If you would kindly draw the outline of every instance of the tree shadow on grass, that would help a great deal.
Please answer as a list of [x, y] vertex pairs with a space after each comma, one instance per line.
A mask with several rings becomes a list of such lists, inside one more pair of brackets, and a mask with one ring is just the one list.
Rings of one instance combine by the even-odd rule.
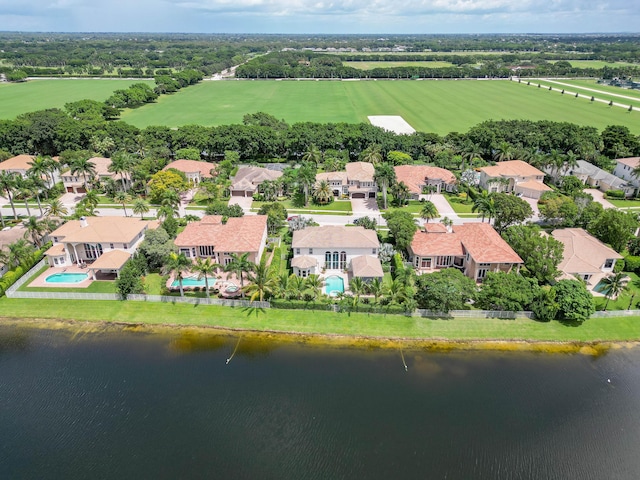
[[265, 309], [261, 307], [244, 307], [243, 306], [242, 311], [246, 313], [247, 318], [250, 318], [254, 313], [257, 319], [261, 314], [265, 314]]

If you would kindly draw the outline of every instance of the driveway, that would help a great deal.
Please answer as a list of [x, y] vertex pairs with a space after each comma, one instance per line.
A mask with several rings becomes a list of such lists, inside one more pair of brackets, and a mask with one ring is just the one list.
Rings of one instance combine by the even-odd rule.
[[532, 216], [531, 220], [535, 222], [539, 220], [539, 216], [538, 199], [535, 199], [527, 197], [520, 197], [521, 199], [525, 201], [530, 205], [533, 212], [533, 216]]
[[355, 217], [367, 216], [371, 217], [376, 218], [380, 215], [380, 211], [378, 207], [376, 199], [372, 198], [363, 199], [359, 199], [351, 199], [352, 212]]
[[584, 192], [589, 194], [593, 196], [594, 201], [595, 201], [601, 204], [605, 209], [612, 208], [617, 208], [617, 207], [605, 199], [604, 198], [603, 194], [604, 193], [599, 190], [595, 189], [585, 189]]
[[424, 195], [420, 197], [430, 201], [435, 205], [440, 217], [447, 217], [452, 220], [458, 219], [459, 218], [457, 214], [446, 199], [443, 194], [432, 194], [430, 195]]
[[247, 213], [250, 211], [253, 200], [253, 197], [231, 196], [228, 203], [228, 206], [236, 205], [240, 205], [245, 213]]

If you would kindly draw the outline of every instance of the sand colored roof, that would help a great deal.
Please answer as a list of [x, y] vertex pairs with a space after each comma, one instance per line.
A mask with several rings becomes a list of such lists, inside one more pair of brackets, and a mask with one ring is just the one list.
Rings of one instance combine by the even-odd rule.
[[350, 181], [361, 181], [374, 182], [374, 177], [375, 169], [372, 163], [366, 162], [352, 162], [346, 164], [345, 168], [347, 176]]
[[170, 163], [162, 169], [165, 170], [172, 168], [182, 172], [186, 174], [199, 172], [201, 177], [206, 178], [213, 178], [211, 171], [216, 169], [216, 164], [209, 162], [180, 159]]
[[104, 253], [91, 264], [90, 268], [94, 270], [120, 270], [131, 257], [130, 253], [120, 250], [111, 250]]
[[72, 220], [64, 224], [49, 234], [50, 238], [57, 237], [59, 242], [72, 243], [129, 243], [137, 239], [137, 236], [149, 228], [149, 222], [133, 217], [86, 217], [86, 226], [82, 227], [82, 220]]
[[367, 255], [354, 257], [351, 262], [351, 266], [354, 277], [375, 278], [382, 278], [384, 274], [380, 260], [376, 257]]
[[267, 216], [263, 215], [236, 217], [229, 218], [226, 224], [214, 222], [216, 216], [210, 216], [204, 221], [189, 223], [177, 237], [174, 243], [179, 247], [213, 246], [216, 251], [235, 253], [258, 252], [261, 246], [267, 227]]
[[34, 160], [35, 156], [22, 154], [8, 159], [0, 163], [0, 170], [4, 171], [25, 170], [29, 170], [31, 167], [30, 163]]
[[616, 162], [626, 165], [634, 169], [640, 166], [640, 157], [630, 157], [626, 158], [616, 159]]
[[342, 185], [346, 185], [348, 180], [347, 173], [340, 171], [334, 172], [325, 172], [316, 174], [316, 182], [318, 183], [323, 180], [328, 181], [340, 181]]
[[557, 229], [552, 232], [553, 237], [563, 243], [564, 247], [563, 259], [558, 266], [558, 269], [566, 273], [572, 274], [579, 273], [593, 273], [600, 272], [604, 264], [607, 259], [620, 259], [624, 257], [591, 235], [583, 229], [579, 228], [567, 228], [565, 229]]
[[275, 170], [271, 170], [260, 167], [245, 166], [239, 168], [233, 180], [230, 190], [248, 190], [247, 185], [254, 187], [267, 180], [274, 180], [282, 176], [282, 172]]
[[515, 185], [515, 189], [524, 189], [540, 191], [551, 191], [552, 189], [543, 183], [535, 180], [527, 180], [529, 181], [522, 182]]
[[320, 226], [318, 227], [308, 227], [302, 230], [298, 230], [293, 233], [292, 248], [337, 248], [341, 249], [350, 248], [379, 248], [379, 243], [377, 235], [374, 230], [369, 230], [359, 226], [355, 227], [335, 226]]
[[426, 180], [433, 181], [440, 180], [447, 184], [456, 184], [456, 177], [449, 171], [442, 168], [423, 165], [403, 165], [394, 167], [398, 184], [401, 181], [408, 187], [410, 192], [420, 194], [422, 193], [422, 186], [426, 184]]
[[499, 162], [494, 166], [489, 166], [480, 168], [480, 171], [484, 172], [491, 177], [517, 177], [540, 176], [544, 176], [544, 172], [543, 172], [527, 163], [521, 160], [512, 160], [508, 161]]
[[303, 255], [295, 257], [291, 260], [291, 266], [299, 268], [310, 268], [318, 265], [317, 259], [313, 257], [306, 255]]
[[64, 254], [65, 253], [65, 249], [64, 244], [60, 243], [54, 245], [48, 249], [45, 253], [45, 255], [50, 256], [59, 256]]
[[453, 226], [452, 231], [448, 233], [437, 232], [433, 233], [417, 232], [414, 236], [411, 246], [413, 253], [423, 257], [434, 256], [463, 256], [467, 253], [478, 263], [523, 263], [522, 259], [515, 252], [488, 223], [468, 223], [466, 224]]

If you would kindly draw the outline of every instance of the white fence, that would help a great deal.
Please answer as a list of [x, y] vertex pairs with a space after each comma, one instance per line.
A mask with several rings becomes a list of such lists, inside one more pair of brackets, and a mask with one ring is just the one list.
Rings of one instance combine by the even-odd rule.
[[476, 310], [454, 310], [447, 312], [439, 312], [418, 309], [411, 314], [414, 316], [436, 318], [490, 318], [509, 319], [526, 318], [533, 319], [534, 315], [533, 312], [527, 311], [520, 311], [516, 312], [510, 311], [498, 311]]
[[640, 316], [640, 310], [614, 310], [612, 311], [597, 311], [593, 314], [592, 314], [590, 318], [612, 318], [617, 317]]

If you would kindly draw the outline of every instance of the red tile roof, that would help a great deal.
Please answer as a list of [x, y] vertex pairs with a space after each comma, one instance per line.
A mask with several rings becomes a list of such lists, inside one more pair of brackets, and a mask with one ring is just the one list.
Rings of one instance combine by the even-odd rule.
[[544, 172], [521, 160], [513, 160], [509, 161], [498, 162], [495, 166], [480, 167], [480, 171], [484, 172], [491, 177], [517, 177], [540, 176], [544, 176]]
[[229, 218], [226, 224], [217, 221], [217, 216], [210, 216], [204, 217], [203, 221], [190, 223], [186, 226], [184, 231], [179, 234], [174, 242], [177, 247], [213, 246], [216, 251], [236, 253], [259, 252], [267, 227], [267, 216], [263, 215], [251, 216], [235, 217]]
[[182, 172], [186, 174], [191, 173], [200, 172], [201, 177], [206, 178], [213, 178], [211, 171], [216, 169], [216, 164], [208, 162], [180, 159], [170, 163], [162, 169], [165, 170], [172, 168]]
[[403, 165], [394, 167], [398, 183], [403, 182], [409, 189], [413, 193], [422, 194], [422, 185], [425, 185], [425, 179], [433, 180], [441, 180], [445, 183], [450, 184], [456, 184], [456, 177], [449, 171], [443, 168], [421, 165]]

